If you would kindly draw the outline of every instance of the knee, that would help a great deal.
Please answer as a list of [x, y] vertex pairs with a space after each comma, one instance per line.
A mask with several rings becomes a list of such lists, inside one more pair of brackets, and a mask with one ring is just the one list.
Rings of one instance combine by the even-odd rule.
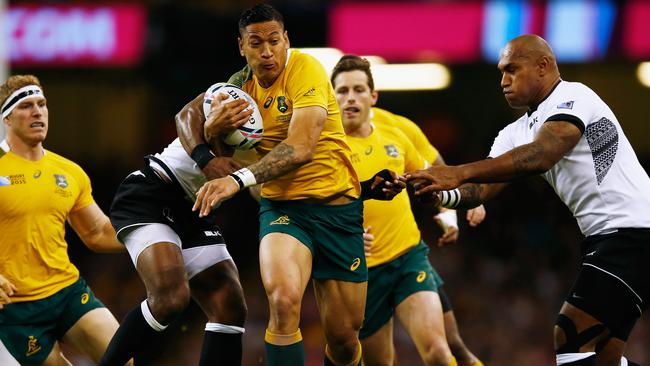
[[299, 290], [288, 288], [276, 288], [271, 291], [267, 292], [268, 299], [271, 312], [271, 316], [281, 321], [284, 320], [294, 319], [294, 318], [298, 319], [299, 317], [302, 294]]
[[426, 346], [426, 347], [423, 351], [422, 357], [426, 365], [447, 366], [451, 364], [452, 359], [452, 355], [447, 343], [442, 340], [436, 340], [436, 341]]
[[172, 321], [174, 317], [178, 316], [186, 308], [189, 303], [190, 297], [190, 291], [187, 281], [182, 281], [171, 285], [156, 288], [156, 289], [148, 293], [148, 304], [153, 315], [161, 323], [166, 324]]

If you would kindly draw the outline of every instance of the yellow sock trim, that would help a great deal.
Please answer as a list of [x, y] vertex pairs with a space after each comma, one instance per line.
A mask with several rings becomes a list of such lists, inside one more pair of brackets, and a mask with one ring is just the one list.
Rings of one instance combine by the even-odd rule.
[[448, 365], [451, 366], [458, 366], [456, 358], [452, 356], [452, 360], [450, 364]]
[[302, 337], [300, 329], [293, 333], [288, 335], [276, 334], [272, 333], [267, 329], [265, 333], [265, 342], [272, 345], [281, 346], [286, 346], [294, 344], [302, 341]]
[[362, 347], [359, 341], [353, 359], [353, 361], [347, 364], [343, 364], [335, 362], [328, 345], [325, 346], [325, 356], [333, 363], [338, 366], [357, 366], [360, 362], [362, 358]]
[[484, 365], [480, 360], [476, 362], [471, 366], [484, 366]]

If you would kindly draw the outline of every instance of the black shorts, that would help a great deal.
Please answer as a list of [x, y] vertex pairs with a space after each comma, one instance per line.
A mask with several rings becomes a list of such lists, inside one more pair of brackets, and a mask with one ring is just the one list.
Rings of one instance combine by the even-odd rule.
[[[193, 203], [190, 201], [175, 177], [161, 161], [157, 161], [166, 171], [172, 182], [165, 182], [147, 164], [142, 170], [134, 172], [125, 178], [118, 188], [110, 210], [110, 218], [120, 240], [126, 229], [156, 223], [168, 225], [177, 233], [183, 244], [183, 249], [216, 244], [226, 244], [216, 223], [215, 214], [200, 219], [197, 212], [192, 211]], [[156, 159], [151, 156], [146, 159]]]
[[650, 235], [650, 229], [631, 229], [620, 229], [615, 233], [591, 236], [585, 239], [581, 246], [582, 256], [582, 266], [573, 287], [566, 300], [569, 303], [588, 313], [600, 321], [609, 328], [612, 336], [626, 341], [628, 336], [637, 320], [647, 308], [650, 300]]

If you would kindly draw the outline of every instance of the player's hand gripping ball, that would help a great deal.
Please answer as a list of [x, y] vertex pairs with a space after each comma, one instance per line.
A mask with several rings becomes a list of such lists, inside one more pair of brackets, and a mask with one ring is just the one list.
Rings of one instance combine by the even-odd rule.
[[203, 106], [204, 115], [208, 116], [211, 110], [211, 104], [213, 99], [219, 94], [224, 94], [229, 97], [222, 103], [227, 103], [239, 99], [245, 99], [249, 104], [245, 111], [253, 109], [253, 113], [247, 122], [230, 133], [223, 135], [222, 139], [226, 145], [241, 150], [247, 150], [255, 147], [260, 143], [264, 131], [262, 118], [257, 105], [251, 96], [235, 85], [224, 83], [215, 83], [205, 92]]

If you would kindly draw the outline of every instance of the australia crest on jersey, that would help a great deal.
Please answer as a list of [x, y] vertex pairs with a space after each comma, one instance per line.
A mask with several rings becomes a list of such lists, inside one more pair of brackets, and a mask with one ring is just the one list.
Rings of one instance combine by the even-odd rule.
[[399, 156], [399, 153], [395, 145], [391, 144], [387, 145], [384, 145], [384, 147], [388, 156], [393, 157], [395, 158]]
[[68, 184], [66, 176], [58, 174], [54, 174], [55, 180], [56, 185], [59, 187], [64, 189], [68, 187]]
[[277, 108], [281, 113], [285, 113], [288, 109], [288, 105], [286, 103], [286, 97], [284, 96], [278, 96], [277, 99]]

